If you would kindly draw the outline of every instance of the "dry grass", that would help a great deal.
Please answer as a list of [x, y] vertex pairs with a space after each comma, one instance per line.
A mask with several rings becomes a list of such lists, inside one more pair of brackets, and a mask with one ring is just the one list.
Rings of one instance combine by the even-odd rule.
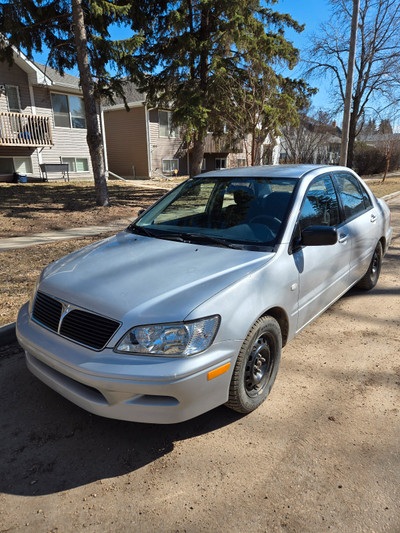
[[368, 187], [373, 191], [376, 197], [382, 197], [395, 192], [400, 191], [400, 177], [387, 178], [383, 184], [381, 180], [377, 180], [367, 181]]
[[97, 236], [46, 244], [20, 249], [1, 251], [0, 285], [0, 326], [15, 321], [19, 309], [29, 298], [35, 282], [42, 269], [51, 262], [75, 250], [88, 245], [102, 238], [103, 237]]
[[19, 236], [68, 228], [98, 225], [124, 218], [135, 219], [138, 209], [149, 206], [159, 198], [167, 189], [155, 189], [139, 187], [133, 182], [111, 182], [108, 187], [112, 206], [108, 208], [96, 207], [93, 182], [53, 182], [49, 183], [14, 184], [0, 183], [0, 238]]

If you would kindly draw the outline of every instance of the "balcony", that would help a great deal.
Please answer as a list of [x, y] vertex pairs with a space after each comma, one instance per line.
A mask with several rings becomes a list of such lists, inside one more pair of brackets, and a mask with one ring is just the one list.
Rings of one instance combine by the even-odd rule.
[[0, 112], [0, 146], [38, 147], [53, 146], [52, 134], [50, 122], [50, 117], [12, 112]]
[[208, 133], [205, 142], [205, 153], [239, 153], [244, 151], [244, 145], [243, 141], [236, 141], [231, 144], [226, 136], [216, 137], [211, 133]]

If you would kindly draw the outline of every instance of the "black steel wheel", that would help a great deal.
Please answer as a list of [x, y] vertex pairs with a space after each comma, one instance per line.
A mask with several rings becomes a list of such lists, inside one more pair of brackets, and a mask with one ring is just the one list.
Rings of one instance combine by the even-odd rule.
[[361, 289], [366, 290], [370, 290], [375, 287], [379, 278], [381, 268], [383, 252], [381, 243], [379, 241], [376, 247], [368, 269], [365, 275], [359, 281], [356, 286]]
[[282, 340], [281, 331], [278, 323], [273, 317], [268, 316], [258, 319], [250, 330], [240, 350], [231, 381], [228, 401], [226, 405], [236, 411], [243, 413], [249, 413], [258, 407], [267, 397], [275, 380], [278, 370], [281, 356]]

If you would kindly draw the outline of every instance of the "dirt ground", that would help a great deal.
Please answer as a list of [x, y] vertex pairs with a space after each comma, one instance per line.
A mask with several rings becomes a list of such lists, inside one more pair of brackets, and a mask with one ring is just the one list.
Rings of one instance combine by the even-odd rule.
[[148, 180], [144, 182], [135, 181], [125, 182], [109, 182], [108, 187], [111, 206], [106, 209], [95, 206], [95, 195], [93, 182], [61, 182], [18, 184], [0, 183], [0, 238], [28, 235], [34, 233], [46, 232], [60, 229], [100, 225], [112, 221], [125, 218], [133, 220], [137, 215], [138, 210], [152, 204], [169, 189], [177, 184], [171, 181], [155, 182]]
[[113, 421], [91, 415], [65, 400], [36, 379], [26, 370], [22, 354], [16, 345], [0, 351], [0, 532], [132, 531], [137, 532], [316, 532], [379, 532], [398, 533], [400, 529], [400, 289], [399, 282], [400, 248], [400, 201], [398, 197], [390, 202], [395, 233], [392, 246], [386, 257], [378, 286], [370, 293], [351, 291], [284, 348], [280, 371], [270, 398], [253, 414], [242, 416], [221, 407], [191, 421], [173, 426], [158, 426]]

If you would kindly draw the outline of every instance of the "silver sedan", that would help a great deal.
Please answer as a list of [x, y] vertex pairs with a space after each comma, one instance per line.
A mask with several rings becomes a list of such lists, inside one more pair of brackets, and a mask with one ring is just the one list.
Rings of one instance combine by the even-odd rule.
[[123, 232], [75, 252], [51, 264], [41, 273], [30, 301], [21, 308], [17, 323], [17, 338], [25, 351], [28, 368], [42, 381], [76, 404], [93, 413], [108, 417], [139, 422], [172, 423], [189, 419], [222, 404], [245, 414], [258, 407], [268, 395], [277, 375], [282, 347], [354, 285], [367, 290], [372, 289], [378, 281], [382, 259], [391, 241], [390, 211], [383, 200], [377, 200], [362, 180], [348, 168], [328, 166], [283, 165], [221, 170], [204, 174], [188, 180], [160, 199]]

